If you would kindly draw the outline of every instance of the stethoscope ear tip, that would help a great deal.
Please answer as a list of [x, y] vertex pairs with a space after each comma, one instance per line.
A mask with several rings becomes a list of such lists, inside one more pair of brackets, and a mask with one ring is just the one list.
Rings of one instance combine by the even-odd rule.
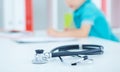
[[73, 63], [70, 65], [75, 66], [77, 65], [77, 63]]

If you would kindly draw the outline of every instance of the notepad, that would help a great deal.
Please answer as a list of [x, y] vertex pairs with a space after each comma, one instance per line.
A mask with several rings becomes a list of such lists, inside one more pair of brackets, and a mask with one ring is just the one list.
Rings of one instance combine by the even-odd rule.
[[14, 40], [15, 41], [18, 43], [33, 43], [46, 42], [58, 42], [69, 41], [73, 41], [78, 39], [74, 38], [69, 38], [63, 37], [65, 38], [61, 38], [47, 37], [28, 37], [26, 38], [22, 38]]

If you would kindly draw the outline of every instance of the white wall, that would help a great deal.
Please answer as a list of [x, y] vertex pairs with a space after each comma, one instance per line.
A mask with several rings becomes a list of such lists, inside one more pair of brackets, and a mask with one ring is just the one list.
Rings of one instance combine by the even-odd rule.
[[112, 10], [111, 14], [112, 16], [111, 15], [112, 26], [115, 28], [120, 28], [120, 0], [114, 0], [116, 1], [111, 0], [112, 7], [111, 12]]
[[51, 24], [54, 29], [58, 29], [58, 20], [59, 14], [58, 16], [58, 11], [59, 7], [58, 9], [59, 0], [51, 0], [51, 4], [52, 4], [51, 8], [52, 10], [51, 11], [52, 15], [51, 19], [52, 17], [51, 21], [52, 19], [52, 23]]
[[0, 28], [3, 27], [3, 0], [0, 0]]
[[34, 12], [33, 10], [34, 22], [34, 30], [38, 30], [47, 29], [48, 27], [48, 7], [47, 9], [48, 5], [48, 2], [47, 4], [48, 0], [33, 0], [33, 4]]
[[111, 4], [111, 0], [107, 0], [107, 18], [111, 27], [112, 27], [112, 21], [111, 23], [112, 18], [111, 20], [112, 9], [110, 8], [112, 8]]

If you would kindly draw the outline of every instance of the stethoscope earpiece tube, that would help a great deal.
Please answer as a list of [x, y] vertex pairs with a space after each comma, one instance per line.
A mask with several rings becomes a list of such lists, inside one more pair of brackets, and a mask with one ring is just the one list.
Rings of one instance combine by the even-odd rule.
[[64, 51], [71, 50], [79, 49], [79, 45], [65, 45], [67, 46], [62, 46], [55, 48], [52, 50], [51, 51], [51, 52], [55, 52], [56, 50], [60, 51]]
[[[103, 50], [103, 46], [97, 45], [82, 45], [82, 51], [79, 50], [79, 45], [69, 45], [67, 46], [63, 46], [56, 48], [52, 50], [51, 51], [52, 57], [66, 56], [79, 55], [100, 55], [104, 53]], [[73, 52], [75, 51], [72, 52], [68, 50], [76, 50], [77, 48], [77, 51]], [[56, 52], [54, 51], [59, 50]]]

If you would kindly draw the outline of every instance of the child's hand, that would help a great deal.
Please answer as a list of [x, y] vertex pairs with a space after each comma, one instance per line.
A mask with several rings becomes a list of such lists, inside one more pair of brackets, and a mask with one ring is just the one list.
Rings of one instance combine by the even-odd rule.
[[51, 36], [56, 37], [57, 35], [57, 31], [55, 29], [51, 28], [50, 27], [47, 31], [48, 35]]

